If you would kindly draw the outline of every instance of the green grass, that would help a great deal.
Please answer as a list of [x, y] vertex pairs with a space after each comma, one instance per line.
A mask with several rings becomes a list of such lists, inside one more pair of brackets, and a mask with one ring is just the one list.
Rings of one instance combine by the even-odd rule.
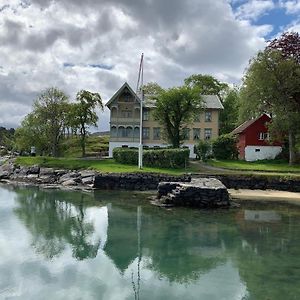
[[[108, 151], [109, 143], [109, 137], [107, 136], [98, 137], [96, 136], [88, 136], [86, 140], [86, 156], [98, 156], [101, 150], [102, 151]], [[77, 158], [82, 156], [82, 153], [80, 143], [80, 138], [78, 137], [71, 137], [73, 138], [68, 138], [63, 141], [62, 145], [64, 157], [68, 157]]]
[[300, 165], [290, 166], [287, 161], [277, 160], [267, 160], [251, 162], [242, 161], [234, 160], [209, 160], [207, 163], [212, 166], [226, 169], [244, 171], [255, 171], [268, 172], [287, 173], [291, 172], [292, 173], [300, 173]]
[[37, 165], [44, 167], [50, 167], [66, 169], [93, 169], [102, 172], [120, 173], [143, 172], [149, 172], [166, 174], [179, 175], [190, 172], [196, 171], [195, 167], [191, 166], [186, 169], [154, 168], [146, 167], [141, 170], [136, 166], [130, 165], [126, 165], [115, 162], [113, 159], [109, 159], [97, 160], [93, 159], [85, 160], [87, 159], [64, 158], [40, 157], [19, 157], [15, 160], [17, 164], [26, 166]]

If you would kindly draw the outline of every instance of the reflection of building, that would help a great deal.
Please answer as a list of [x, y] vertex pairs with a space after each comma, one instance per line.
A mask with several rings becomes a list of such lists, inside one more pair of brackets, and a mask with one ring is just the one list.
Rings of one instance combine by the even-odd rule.
[[[123, 85], [106, 104], [110, 110], [110, 132], [109, 153], [110, 157], [114, 148], [123, 146], [134, 147], [138, 147], [139, 143], [140, 121], [140, 99], [126, 82]], [[185, 140], [184, 144], [190, 148], [190, 155], [194, 157], [193, 145], [200, 139], [210, 139], [218, 136], [219, 128], [219, 113], [223, 106], [219, 99], [216, 95], [207, 95], [203, 97], [206, 104], [206, 110], [197, 117], [192, 125], [185, 129]], [[155, 101], [146, 97], [143, 108], [143, 126], [142, 130], [143, 144], [150, 147], [162, 147], [167, 145], [162, 136], [162, 130], [158, 121], [154, 120], [153, 115], [153, 111], [155, 108]]]
[[119, 208], [119, 207], [110, 205], [108, 208], [108, 222], [107, 241], [104, 250], [107, 255], [112, 259], [116, 267], [122, 272], [126, 270], [130, 264], [138, 256], [138, 252], [137, 223], [136, 215], [132, 208]]
[[277, 212], [273, 211], [266, 211], [249, 210], [245, 210], [244, 213], [244, 217], [246, 221], [266, 222], [277, 222], [281, 220], [281, 217]]

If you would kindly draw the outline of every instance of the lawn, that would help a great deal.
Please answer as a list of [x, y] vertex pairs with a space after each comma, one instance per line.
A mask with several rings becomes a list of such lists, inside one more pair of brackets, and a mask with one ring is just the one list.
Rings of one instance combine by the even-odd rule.
[[196, 167], [191, 166], [186, 169], [157, 168], [146, 167], [141, 170], [136, 166], [130, 165], [126, 165], [115, 162], [113, 159], [105, 159], [101, 160], [91, 159], [62, 158], [43, 157], [19, 157], [15, 160], [17, 164], [28, 166], [33, 165], [38, 165], [44, 167], [50, 167], [68, 169], [91, 169], [96, 170], [102, 172], [121, 173], [138, 172], [149, 172], [166, 174], [179, 175], [190, 172], [196, 171]]
[[291, 172], [292, 173], [300, 173], [300, 165], [290, 166], [287, 161], [277, 160], [264, 160], [260, 161], [250, 162], [235, 160], [214, 160], [212, 159], [207, 162], [210, 166], [221, 168], [233, 170], [246, 171], [257, 171], [270, 172], [287, 173]]

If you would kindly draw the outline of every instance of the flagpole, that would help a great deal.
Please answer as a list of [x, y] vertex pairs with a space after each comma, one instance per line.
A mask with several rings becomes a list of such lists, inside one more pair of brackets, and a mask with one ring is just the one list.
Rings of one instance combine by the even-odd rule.
[[143, 133], [142, 128], [143, 130], [143, 103], [144, 99], [143, 84], [143, 59], [144, 55], [142, 52], [141, 58], [139, 72], [137, 87], [137, 94], [138, 94], [140, 88], [141, 93], [140, 100], [140, 123], [139, 128], [140, 126], [139, 146], [138, 161], [138, 165], [139, 169], [142, 169], [143, 167], [143, 140], [142, 142]]

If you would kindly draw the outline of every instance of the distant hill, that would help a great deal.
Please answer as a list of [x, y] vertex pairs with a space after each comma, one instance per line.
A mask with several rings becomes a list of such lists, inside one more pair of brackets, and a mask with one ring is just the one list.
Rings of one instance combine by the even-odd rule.
[[109, 136], [110, 135], [110, 131], [102, 131], [100, 132], [96, 132], [89, 134], [92, 136]]

